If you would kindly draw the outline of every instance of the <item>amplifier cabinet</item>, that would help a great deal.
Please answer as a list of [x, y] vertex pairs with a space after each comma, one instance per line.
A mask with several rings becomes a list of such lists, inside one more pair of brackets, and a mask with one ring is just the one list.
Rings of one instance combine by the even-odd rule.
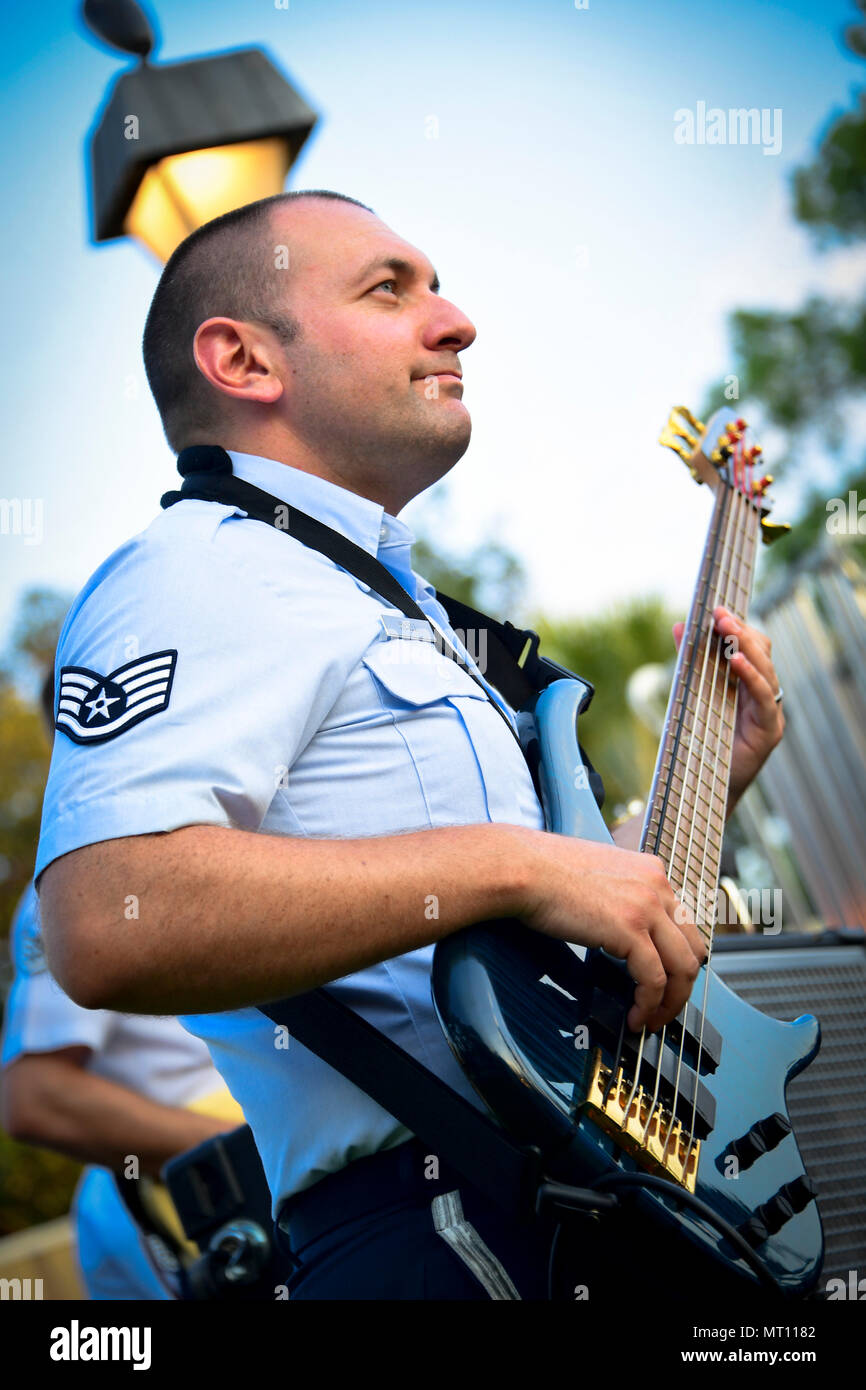
[[822, 1284], [832, 1277], [846, 1278], [851, 1270], [866, 1278], [866, 983], [866, 935], [858, 929], [806, 937], [800, 934], [771, 938], [715, 937], [712, 965], [730, 988], [757, 1008], [779, 1019], [791, 1020], [807, 1012], [816, 1015], [822, 1027], [822, 1042], [817, 1058], [787, 1088], [789, 1111], [807, 1172], [816, 1183], [826, 1245]]

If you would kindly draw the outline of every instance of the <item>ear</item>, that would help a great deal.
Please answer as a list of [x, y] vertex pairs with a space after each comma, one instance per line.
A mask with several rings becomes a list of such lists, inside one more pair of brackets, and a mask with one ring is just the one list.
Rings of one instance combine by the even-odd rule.
[[199, 370], [208, 382], [218, 391], [233, 398], [267, 404], [274, 404], [283, 393], [283, 384], [277, 369], [276, 354], [258, 325], [226, 318], [212, 318], [202, 323], [197, 330], [193, 342], [193, 354]]

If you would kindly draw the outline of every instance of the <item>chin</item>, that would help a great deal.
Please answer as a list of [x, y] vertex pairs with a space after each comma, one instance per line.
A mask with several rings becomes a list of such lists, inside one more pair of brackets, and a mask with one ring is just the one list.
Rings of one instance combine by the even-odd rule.
[[471, 419], [466, 411], [462, 419], [453, 419], [437, 433], [436, 439], [442, 450], [443, 454], [447, 453], [451, 460], [448, 464], [449, 469], [462, 457], [469, 445], [471, 436]]

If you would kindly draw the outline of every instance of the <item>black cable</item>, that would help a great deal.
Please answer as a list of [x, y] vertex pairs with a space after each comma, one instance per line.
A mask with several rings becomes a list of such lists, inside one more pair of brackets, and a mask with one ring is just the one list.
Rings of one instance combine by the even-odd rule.
[[687, 1190], [665, 1178], [643, 1173], [617, 1173], [600, 1179], [590, 1185], [592, 1190], [630, 1186], [658, 1190], [690, 1207], [712, 1225], [730, 1242], [752, 1269], [762, 1283], [784, 1297], [792, 1297], [777, 1281], [768, 1267], [755, 1252], [738, 1230], [720, 1216], [706, 1203]]

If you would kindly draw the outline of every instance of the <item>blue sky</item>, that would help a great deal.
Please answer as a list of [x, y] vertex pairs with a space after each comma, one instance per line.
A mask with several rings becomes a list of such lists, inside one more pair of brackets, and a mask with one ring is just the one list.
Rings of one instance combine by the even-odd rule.
[[[250, 44], [265, 46], [321, 117], [287, 187], [329, 187], [359, 198], [434, 261], [445, 293], [471, 316], [479, 336], [463, 356], [465, 399], [474, 421], [471, 447], [449, 478], [444, 506], [419, 498], [402, 515], [412, 525], [436, 520], [445, 545], [457, 549], [493, 533], [518, 552], [528, 569], [527, 611], [591, 613], [636, 593], [657, 592], [684, 609], [691, 591], [710, 501], [655, 439], [671, 404], [700, 404], [707, 386], [730, 371], [725, 316], [740, 305], [795, 306], [813, 289], [854, 292], [866, 281], [866, 252], [856, 249], [821, 256], [790, 216], [790, 171], [809, 155], [832, 110], [847, 107], [865, 69], [841, 47], [840, 32], [856, 15], [847, 0], [789, 3], [615, 0], [535, 0], [405, 6], [373, 0], [290, 0], [286, 10], [267, 0], [160, 0], [161, 57], [167, 61]], [[140, 335], [160, 267], [145, 251], [126, 240], [95, 248], [88, 241], [83, 142], [107, 86], [124, 62], [85, 37], [72, 2], [53, 0], [3, 14], [0, 50], [6, 190], [2, 238], [6, 317], [4, 497], [42, 500], [42, 540], [0, 534], [0, 637], [23, 587], [44, 583], [74, 591], [115, 546], [148, 524], [175, 473], [140, 363]], [[674, 113], [699, 104], [781, 110], [781, 152], [766, 155], [761, 145], [677, 144]], [[779, 480], [777, 517], [797, 500]]]

